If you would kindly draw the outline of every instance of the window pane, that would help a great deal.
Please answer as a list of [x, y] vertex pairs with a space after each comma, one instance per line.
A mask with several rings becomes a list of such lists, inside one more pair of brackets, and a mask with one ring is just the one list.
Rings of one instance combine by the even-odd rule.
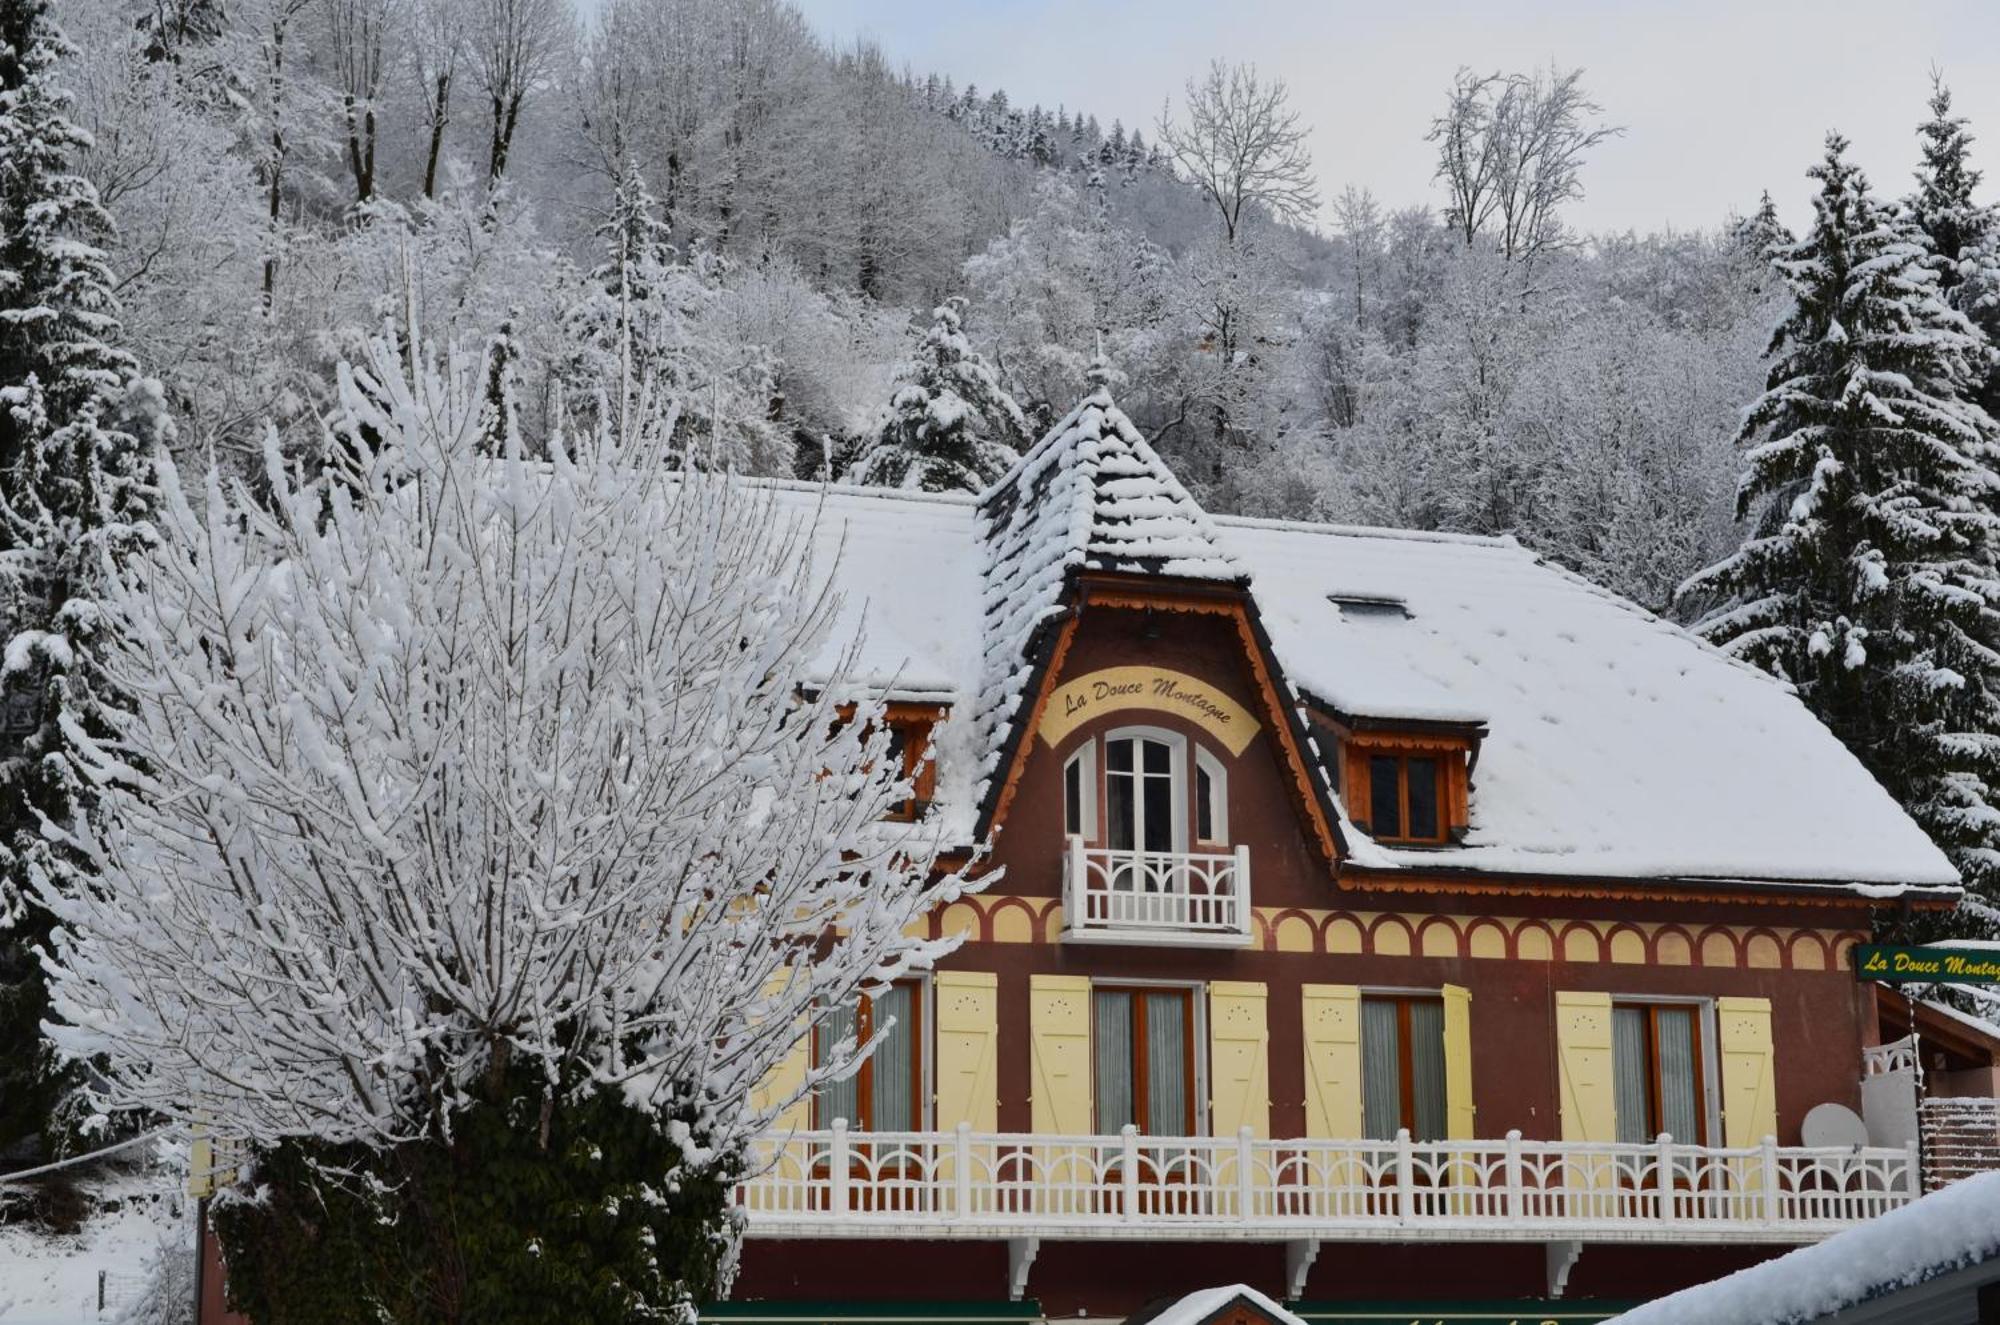
[[1616, 1139], [1621, 1142], [1643, 1142], [1653, 1139], [1649, 1134], [1649, 1080], [1651, 1073], [1647, 1035], [1647, 1011], [1634, 1007], [1613, 1007], [1614, 1101], [1616, 1116]]
[[1135, 835], [1134, 775], [1129, 772], [1118, 772], [1115, 768], [1106, 775], [1106, 805], [1108, 844], [1112, 849], [1131, 850], [1137, 845]]
[[1107, 743], [1107, 766], [1108, 770], [1129, 772], [1133, 770], [1132, 740], [1128, 738]]
[[876, 996], [873, 1003], [874, 1023], [879, 1029], [893, 1019], [894, 1025], [871, 1059], [873, 1116], [866, 1125], [879, 1132], [916, 1130], [914, 1077], [917, 1069], [913, 987], [898, 984]]
[[1160, 741], [1145, 740], [1141, 742], [1143, 747], [1144, 771], [1149, 774], [1165, 776], [1171, 773], [1171, 751], [1168, 745]]
[[1142, 1129], [1151, 1135], [1170, 1136], [1189, 1135], [1193, 1130], [1187, 1083], [1186, 1038], [1187, 997], [1179, 993], [1148, 993], [1146, 997], [1148, 1109]]
[[1438, 764], [1434, 758], [1411, 758], [1407, 762], [1409, 813], [1408, 837], [1418, 839], [1434, 840], [1439, 837]]
[[1398, 789], [1399, 760], [1393, 757], [1375, 756], [1370, 758], [1370, 823], [1372, 834], [1379, 838], [1397, 838], [1403, 836]]
[[1099, 991], [1094, 996], [1094, 1043], [1097, 1131], [1102, 1134], [1115, 1133], [1126, 1124], [1134, 1122], [1134, 1109], [1131, 995], [1123, 992]]
[[1695, 1009], [1686, 1007], [1655, 1010], [1658, 1039], [1661, 1115], [1661, 1127], [1678, 1142], [1695, 1143], [1699, 1141], [1701, 1108], [1697, 1093]]
[[1443, 1140], [1446, 1132], [1446, 1104], [1443, 1015], [1443, 1002], [1424, 1000], [1410, 1003], [1410, 1044], [1414, 1114], [1414, 1138], [1418, 1140]]
[[1145, 851], [1173, 851], [1174, 784], [1170, 777], [1144, 777], [1143, 834]]
[[1207, 769], [1197, 766], [1196, 804], [1196, 834], [1198, 841], [1216, 841], [1214, 807], [1213, 803], [1214, 789], [1213, 780]]
[[1398, 1009], [1394, 1000], [1364, 999], [1362, 1003], [1362, 1028], [1364, 1131], [1369, 1139], [1393, 1139], [1402, 1125], [1401, 1061]]
[[1064, 790], [1065, 802], [1065, 832], [1072, 834], [1081, 834], [1084, 830], [1082, 824], [1082, 757], [1073, 758], [1066, 766]]
[[[859, 1117], [859, 1072], [842, 1080], [825, 1083], [819, 1088], [818, 1119], [820, 1127], [830, 1126], [835, 1119], [845, 1119], [852, 1125], [860, 1125], [864, 1122]], [[814, 1041], [816, 1066], [823, 1065], [830, 1057], [829, 1051], [843, 1040], [855, 1035], [857, 1024], [857, 1008], [850, 1005], [829, 1010], [819, 1024]]]

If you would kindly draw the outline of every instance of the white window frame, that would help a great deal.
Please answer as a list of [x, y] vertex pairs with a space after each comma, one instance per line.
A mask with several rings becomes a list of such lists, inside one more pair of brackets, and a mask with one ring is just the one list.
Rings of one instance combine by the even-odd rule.
[[[1171, 799], [1170, 853], [1184, 854], [1189, 851], [1190, 826], [1188, 820], [1192, 791], [1188, 767], [1186, 739], [1179, 733], [1158, 727], [1140, 725], [1121, 727], [1104, 733], [1101, 739], [1107, 746], [1114, 741], [1128, 739], [1154, 740], [1165, 744], [1170, 752], [1169, 776], [1175, 792]], [[1109, 847], [1109, 824], [1100, 822], [1098, 841]], [[1104, 800], [1108, 808], [1108, 779], [1111, 775], [1107, 751], [1104, 768], [1107, 790]], [[1142, 781], [1141, 759], [1135, 766], [1134, 777]]]
[[[1065, 836], [1080, 836], [1087, 844], [1102, 841], [1102, 826], [1098, 820], [1097, 789], [1097, 741], [1094, 737], [1084, 741], [1064, 763], [1063, 776], [1063, 811]], [[1079, 767], [1079, 829], [1073, 833], [1068, 826], [1068, 778], [1071, 767]]]
[[[1195, 744], [1195, 775], [1190, 790], [1195, 806], [1191, 836], [1199, 846], [1226, 846], [1230, 841], [1228, 818], [1228, 782], [1227, 771], [1221, 760], [1203, 745]], [[1215, 835], [1201, 838], [1198, 832], [1201, 806], [1200, 777], [1204, 773], [1210, 780], [1212, 797], [1209, 808]]]
[[1194, 1136], [1210, 1135], [1210, 1096], [1208, 1052], [1208, 1008], [1209, 988], [1207, 982], [1144, 977], [1122, 978], [1103, 976], [1091, 980], [1092, 1012], [1090, 1018], [1090, 1059], [1092, 1075], [1092, 1127], [1096, 1126], [1096, 1020], [1094, 999], [1099, 989], [1118, 990], [1169, 990], [1189, 992], [1194, 1056], [1193, 1073], [1194, 1098], [1192, 1111]]

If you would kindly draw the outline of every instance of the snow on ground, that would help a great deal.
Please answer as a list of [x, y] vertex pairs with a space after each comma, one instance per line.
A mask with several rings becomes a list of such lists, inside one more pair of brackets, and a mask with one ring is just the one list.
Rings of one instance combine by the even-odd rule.
[[[121, 1311], [140, 1297], [150, 1266], [163, 1239], [191, 1241], [193, 1232], [171, 1199], [157, 1195], [157, 1181], [141, 1186], [122, 1184], [115, 1190], [120, 1208], [96, 1215], [74, 1236], [54, 1236], [16, 1224], [0, 1225], [0, 1325], [93, 1325], [117, 1320]], [[99, 1309], [99, 1274], [104, 1276], [104, 1307]]]
[[1814, 1245], [1714, 1281], [1665, 1297], [1614, 1318], [1615, 1325], [1799, 1325], [2000, 1254], [2000, 1172], [1972, 1177]]

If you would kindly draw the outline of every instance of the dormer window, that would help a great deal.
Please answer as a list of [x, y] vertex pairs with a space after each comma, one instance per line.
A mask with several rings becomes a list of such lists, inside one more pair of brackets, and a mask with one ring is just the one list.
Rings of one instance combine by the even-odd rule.
[[1400, 754], [1378, 753], [1367, 756], [1369, 823], [1371, 833], [1378, 841], [1437, 844], [1447, 839], [1441, 810], [1444, 803], [1444, 764], [1436, 754]]
[[1250, 940], [1248, 852], [1229, 841], [1227, 767], [1219, 753], [1179, 733], [1157, 727], [1126, 727], [1082, 740], [1065, 758], [1062, 770], [1065, 890], [1065, 936], [1071, 940], [1240, 945]]

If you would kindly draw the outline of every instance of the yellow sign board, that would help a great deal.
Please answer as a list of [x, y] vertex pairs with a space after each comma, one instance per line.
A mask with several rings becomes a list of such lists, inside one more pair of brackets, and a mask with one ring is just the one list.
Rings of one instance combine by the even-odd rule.
[[1233, 755], [1240, 755], [1259, 730], [1259, 724], [1248, 710], [1210, 684], [1182, 672], [1147, 666], [1124, 666], [1097, 670], [1070, 680], [1052, 693], [1039, 727], [1042, 740], [1054, 747], [1084, 723], [1106, 713], [1138, 709], [1176, 714], [1210, 734]]

